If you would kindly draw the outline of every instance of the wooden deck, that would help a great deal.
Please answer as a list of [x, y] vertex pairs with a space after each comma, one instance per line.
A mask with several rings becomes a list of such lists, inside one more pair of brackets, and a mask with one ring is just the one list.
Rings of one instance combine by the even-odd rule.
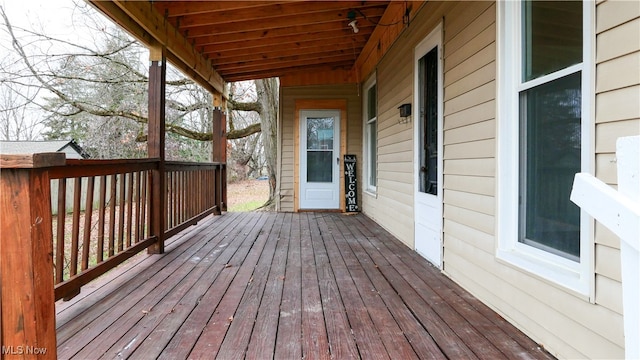
[[526, 336], [466, 292], [365, 216], [328, 213], [228, 213], [218, 217], [210, 217], [174, 238], [164, 255], [142, 256], [84, 288], [82, 294], [70, 301], [57, 303], [58, 358], [176, 359], [195, 358], [246, 359], [310, 359], [319, 358], [408, 359], [473, 358], [496, 359], [548, 359], [553, 358]]

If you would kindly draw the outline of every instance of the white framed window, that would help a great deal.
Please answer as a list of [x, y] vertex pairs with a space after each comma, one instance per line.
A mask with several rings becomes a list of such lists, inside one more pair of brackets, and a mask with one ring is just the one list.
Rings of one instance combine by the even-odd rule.
[[499, 105], [498, 138], [499, 226], [498, 257], [548, 280], [585, 295], [590, 295], [592, 266], [591, 221], [569, 198], [575, 172], [592, 172], [592, 98], [594, 94], [592, 80], [592, 33], [594, 4], [590, 1], [533, 1], [523, 0], [498, 2], [498, 61]]
[[363, 87], [363, 102], [364, 146], [364, 158], [365, 164], [364, 168], [365, 180], [365, 191], [374, 194], [376, 193], [377, 185], [377, 94], [376, 77], [375, 74], [366, 81]]

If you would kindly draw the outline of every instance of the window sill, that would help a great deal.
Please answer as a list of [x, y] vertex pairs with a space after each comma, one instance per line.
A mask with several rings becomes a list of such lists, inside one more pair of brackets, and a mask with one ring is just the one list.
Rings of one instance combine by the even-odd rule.
[[589, 286], [588, 275], [581, 271], [581, 264], [543, 251], [523, 244], [517, 244], [515, 248], [509, 249], [498, 249], [496, 257], [499, 262], [524, 272], [528, 275], [539, 279], [562, 290], [567, 291], [588, 302], [590, 291]]
[[377, 189], [365, 189], [364, 188], [363, 193], [374, 198], [377, 198]]

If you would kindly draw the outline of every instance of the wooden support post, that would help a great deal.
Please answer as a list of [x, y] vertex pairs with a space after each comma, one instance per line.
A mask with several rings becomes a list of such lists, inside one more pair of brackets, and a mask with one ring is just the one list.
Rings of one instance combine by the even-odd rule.
[[2, 180], [0, 184], [0, 324], [0, 344], [2, 348], [2, 358], [18, 357], [24, 359], [57, 359], [56, 342], [53, 265], [52, 224], [50, 185], [50, 180], [45, 167], [65, 165], [65, 155], [60, 153], [24, 155], [3, 155], [0, 164], [2, 168]]
[[150, 227], [151, 235], [157, 236], [157, 242], [147, 250], [149, 254], [160, 254], [164, 252], [164, 235], [167, 212], [166, 199], [165, 166], [165, 94], [166, 72], [166, 51], [164, 47], [158, 46], [150, 49], [149, 87], [148, 100], [148, 157], [159, 159], [158, 169], [151, 172], [151, 186]]
[[218, 108], [213, 111], [212, 122], [212, 139], [213, 143], [212, 148], [212, 162], [223, 164], [217, 173], [216, 180], [216, 204], [221, 211], [226, 211], [226, 159], [227, 155], [226, 150], [227, 143], [226, 132], [226, 116], [224, 112]]

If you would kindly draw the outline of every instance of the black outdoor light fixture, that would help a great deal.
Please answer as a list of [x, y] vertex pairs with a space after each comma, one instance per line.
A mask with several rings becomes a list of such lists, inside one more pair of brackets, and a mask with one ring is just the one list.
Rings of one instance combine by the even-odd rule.
[[407, 104], [403, 104], [397, 108], [400, 110], [400, 116], [403, 117], [409, 117], [411, 114], [411, 103], [405, 103]]
[[398, 107], [400, 115], [400, 119], [398, 121], [399, 124], [405, 124], [410, 122], [411, 112], [411, 103], [405, 103], [407, 104], [403, 104]]

